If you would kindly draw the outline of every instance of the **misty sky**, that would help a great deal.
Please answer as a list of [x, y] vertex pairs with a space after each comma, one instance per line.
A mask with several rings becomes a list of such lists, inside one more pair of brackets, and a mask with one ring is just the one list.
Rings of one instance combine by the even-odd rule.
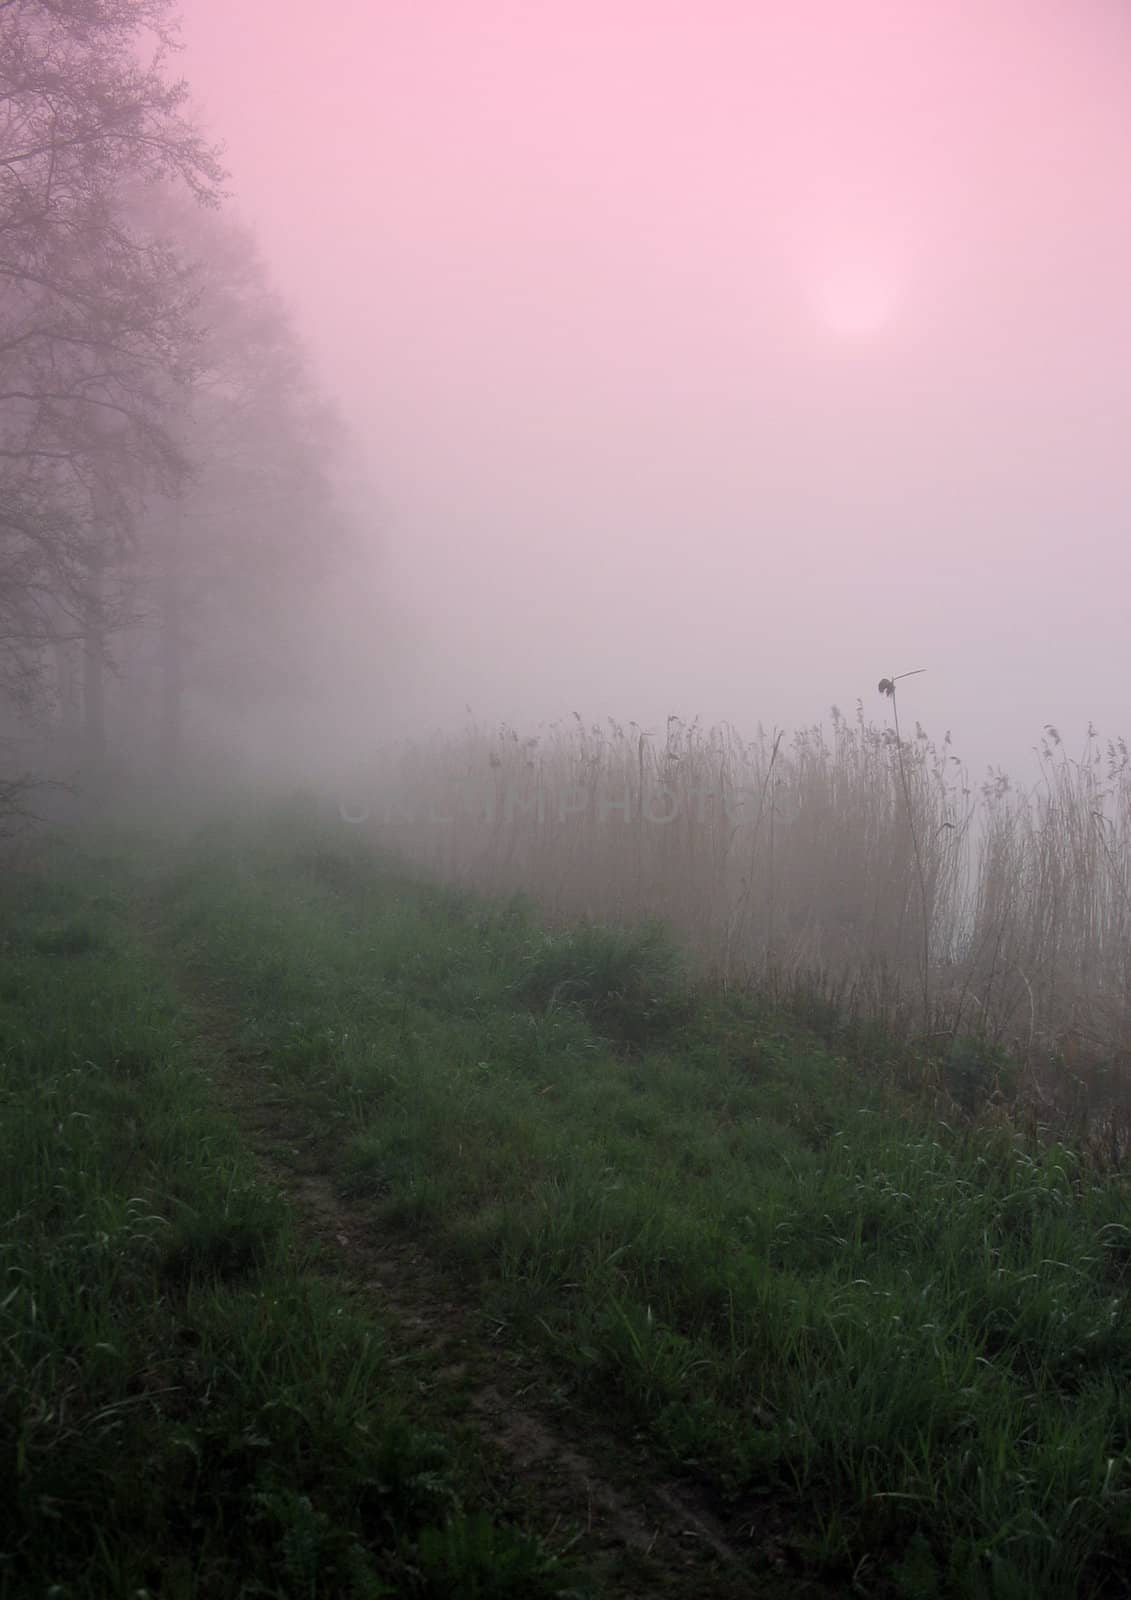
[[777, 0], [342, 0], [320, 8], [257, 0], [186, 0], [182, 66], [212, 132], [226, 142], [233, 190], [332, 392], [358, 433], [378, 491], [372, 533], [387, 579], [386, 611], [373, 617], [373, 728], [478, 715], [543, 721], [574, 711], [661, 727], [667, 713], [796, 726], [863, 698], [868, 715], [886, 718], [879, 677], [925, 666], [902, 690], [903, 715], [953, 739], [977, 773], [991, 760], [1018, 770], [1046, 720], [1077, 744], [1088, 722], [1131, 736], [1131, 12], [1118, 0]]

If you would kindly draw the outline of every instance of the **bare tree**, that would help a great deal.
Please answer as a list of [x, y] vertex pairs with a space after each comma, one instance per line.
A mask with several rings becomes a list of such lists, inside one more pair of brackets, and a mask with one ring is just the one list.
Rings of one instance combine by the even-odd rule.
[[168, 426], [170, 394], [193, 377], [192, 352], [199, 339], [191, 275], [172, 249], [135, 225], [126, 197], [159, 180], [176, 180], [200, 202], [215, 202], [223, 175], [216, 151], [202, 139], [186, 112], [187, 86], [166, 72], [176, 42], [167, 0], [0, 0], [0, 698], [24, 713], [45, 709], [75, 650], [81, 649], [89, 735], [98, 744], [101, 672], [106, 634], [122, 616], [111, 578], [145, 484], [174, 489], [188, 465]]
[[344, 440], [344, 425], [316, 391], [307, 357], [268, 278], [250, 233], [226, 215], [199, 216], [175, 193], [164, 189], [143, 195], [151, 227], [193, 268], [201, 337], [194, 349], [195, 373], [185, 390], [177, 437], [193, 470], [177, 496], [150, 495], [137, 540], [161, 687], [160, 740], [164, 762], [171, 769], [179, 757], [184, 693], [221, 703], [230, 721], [301, 689], [304, 667], [294, 646], [296, 614], [310, 615], [313, 586], [340, 564], [348, 538], [336, 498], [333, 468]]

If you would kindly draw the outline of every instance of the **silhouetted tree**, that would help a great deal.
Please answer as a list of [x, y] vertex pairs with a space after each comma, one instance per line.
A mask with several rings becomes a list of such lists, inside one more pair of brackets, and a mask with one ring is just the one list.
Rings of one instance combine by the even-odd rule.
[[0, 699], [23, 713], [44, 707], [59, 689], [67, 697], [74, 650], [81, 647], [88, 732], [92, 753], [100, 744], [101, 673], [106, 632], [122, 619], [121, 599], [112, 584], [142, 490], [153, 483], [173, 490], [186, 471], [184, 452], [169, 427], [171, 396], [192, 379], [196, 339], [191, 276], [171, 248], [135, 224], [126, 196], [159, 179], [176, 180], [203, 203], [216, 200], [222, 175], [218, 159], [186, 114], [187, 86], [166, 73], [175, 42], [167, 0], [0, 0]]
[[341, 422], [316, 391], [307, 358], [271, 285], [250, 233], [226, 215], [201, 215], [176, 193], [161, 189], [140, 196], [151, 227], [167, 249], [185, 262], [193, 283], [198, 327], [193, 376], [181, 392], [175, 435], [190, 472], [176, 494], [151, 494], [138, 530], [136, 575], [149, 633], [154, 634], [160, 683], [159, 736], [166, 765], [175, 766], [180, 750], [183, 696], [189, 690], [237, 716], [302, 689], [303, 669], [294, 644], [296, 616], [311, 609], [312, 588], [340, 559], [346, 534], [331, 471], [344, 435]]

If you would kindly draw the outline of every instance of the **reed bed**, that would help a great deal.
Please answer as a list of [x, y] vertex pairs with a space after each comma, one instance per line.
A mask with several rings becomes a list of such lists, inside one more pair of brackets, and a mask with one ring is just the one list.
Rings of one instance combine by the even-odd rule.
[[816, 988], [858, 1021], [954, 1039], [976, 1038], [1023, 1058], [1120, 1076], [1131, 1057], [1131, 768], [1125, 741], [1103, 743], [1091, 727], [1081, 756], [1070, 758], [1055, 728], [1044, 730], [1039, 782], [1021, 792], [999, 771], [975, 787], [946, 739], [937, 745], [917, 723], [910, 735], [867, 720], [859, 703], [852, 719], [833, 707], [830, 723], [787, 734], [759, 727], [753, 738], [672, 717], [661, 732], [573, 719], [525, 737], [512, 727], [471, 725], [459, 736], [418, 740], [385, 749], [344, 812], [377, 832], [382, 841], [441, 878], [493, 894], [522, 893], [554, 917], [586, 916], [604, 922], [661, 920], [710, 969], [730, 981], [755, 981], [773, 990]]

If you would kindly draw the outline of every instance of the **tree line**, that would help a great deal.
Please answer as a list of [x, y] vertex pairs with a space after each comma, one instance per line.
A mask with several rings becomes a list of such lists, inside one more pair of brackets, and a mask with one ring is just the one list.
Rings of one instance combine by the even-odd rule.
[[[342, 427], [316, 391], [305, 357], [248, 233], [226, 212], [221, 152], [196, 125], [185, 82], [171, 71], [178, 40], [169, 0], [0, 0], [0, 734], [29, 726], [50, 730], [92, 776], [107, 762], [107, 691], [136, 737], [139, 727], [166, 768], [175, 769], [182, 752], [186, 695], [212, 696], [245, 711], [292, 688], [301, 667], [289, 645], [288, 621], [347, 540], [332, 469]], [[18, 806], [25, 776], [0, 766], [0, 812]]]

